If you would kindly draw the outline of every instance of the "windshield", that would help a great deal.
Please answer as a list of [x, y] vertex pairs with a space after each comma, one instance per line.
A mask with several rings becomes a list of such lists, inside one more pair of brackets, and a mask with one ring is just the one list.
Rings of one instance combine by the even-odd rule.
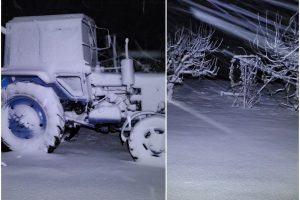
[[83, 19], [82, 28], [83, 46], [83, 50], [84, 58], [88, 65], [95, 67], [97, 63], [98, 58], [97, 57], [97, 44], [96, 31], [95, 26], [91, 25], [91, 23], [84, 20]]
[[95, 24], [90, 21], [83, 20], [82, 24], [83, 42], [84, 58], [87, 63], [91, 66], [95, 66], [97, 64], [98, 58], [98, 51], [104, 50], [110, 48], [110, 37], [108, 29], [102, 28], [98, 28]]

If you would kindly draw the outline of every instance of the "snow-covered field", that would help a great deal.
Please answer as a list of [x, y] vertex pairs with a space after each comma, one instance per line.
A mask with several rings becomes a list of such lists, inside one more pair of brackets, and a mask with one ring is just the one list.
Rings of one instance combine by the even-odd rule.
[[168, 103], [168, 169], [167, 174], [168, 200], [176, 200], [181, 199], [190, 200], [298, 200], [298, 113], [277, 106], [275, 101], [263, 99], [262, 105], [249, 110], [230, 107], [233, 101], [232, 97], [226, 96], [220, 97], [220, 91], [226, 91], [229, 87], [229, 81], [195, 80], [184, 81], [184, 86], [177, 86], [174, 93], [175, 103]]
[[104, 135], [87, 129], [81, 129], [79, 135], [73, 138], [71, 142], [63, 142], [53, 154], [25, 155], [14, 152], [2, 153], [2, 160], [7, 166], [2, 166], [2, 199], [9, 200], [99, 200], [163, 200], [165, 196], [165, 173], [164, 168], [160, 167], [147, 166], [135, 163], [128, 152], [126, 145], [122, 146], [118, 134], [112, 134]]

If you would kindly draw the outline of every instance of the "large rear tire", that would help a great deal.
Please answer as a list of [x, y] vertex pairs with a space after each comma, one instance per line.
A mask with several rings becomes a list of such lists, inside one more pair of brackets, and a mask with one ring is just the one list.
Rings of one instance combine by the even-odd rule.
[[52, 153], [59, 144], [62, 137], [65, 122], [64, 121], [64, 113], [63, 108], [56, 94], [52, 88], [46, 87], [36, 84], [28, 82], [17, 82], [8, 85], [7, 87], [2, 89], [2, 110], [1, 108], [2, 118], [1, 120], [2, 124], [1, 129], [3, 142], [12, 150], [25, 152], [40, 151]]
[[165, 156], [165, 121], [163, 116], [152, 116], [144, 119], [138, 122], [134, 127], [130, 134], [128, 142], [129, 150], [133, 158], [138, 161], [153, 163], [159, 163], [162, 165], [164, 164]]

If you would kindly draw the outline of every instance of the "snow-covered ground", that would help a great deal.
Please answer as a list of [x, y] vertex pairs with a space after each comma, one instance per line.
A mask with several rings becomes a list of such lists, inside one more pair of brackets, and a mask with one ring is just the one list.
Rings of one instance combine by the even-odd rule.
[[115, 200], [163, 200], [165, 196], [165, 173], [164, 168], [160, 167], [146, 166], [133, 162], [131, 157], [127, 150], [126, 145], [122, 146], [118, 134], [112, 134], [104, 135], [87, 129], [81, 129], [79, 135], [74, 138], [72, 142], [63, 142], [53, 154], [25, 155], [14, 152], [2, 153], [2, 161], [8, 166], [2, 166], [2, 199], [9, 200], [51, 200], [55, 199], [60, 200]]
[[298, 113], [277, 106], [276, 101], [263, 99], [262, 105], [249, 110], [231, 107], [233, 101], [232, 97], [226, 96], [220, 97], [220, 91], [226, 91], [229, 87], [229, 81], [195, 80], [188, 80], [181, 86], [176, 87], [174, 94], [175, 103], [168, 103], [168, 157], [167, 186], [168, 200], [176, 200], [180, 199], [189, 200], [291, 200], [298, 199]]

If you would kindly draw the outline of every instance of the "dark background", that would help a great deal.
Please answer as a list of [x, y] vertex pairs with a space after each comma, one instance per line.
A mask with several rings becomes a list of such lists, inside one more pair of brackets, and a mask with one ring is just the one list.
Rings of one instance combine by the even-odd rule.
[[[183, 26], [188, 27], [196, 27], [202, 24], [211, 26], [215, 29], [214, 40], [219, 41], [223, 40], [219, 50], [221, 51], [213, 56], [218, 56], [218, 65], [220, 68], [219, 73], [217, 78], [228, 78], [229, 66], [233, 55], [246, 53], [250, 54], [254, 52], [251, 46], [254, 38], [249, 41], [236, 36], [229, 32], [224, 31], [213, 25], [211, 21], [205, 21], [195, 18], [189, 9], [194, 8], [200, 11], [211, 14], [216, 17], [224, 21], [238, 26], [237, 22], [232, 20], [228, 17], [225, 16], [222, 18], [215, 13], [222, 14], [226, 13], [233, 17], [237, 17], [240, 21], [246, 25], [245, 29], [250, 32], [256, 34], [257, 29], [250, 26], [250, 23], [258, 25], [258, 21], [256, 18], [252, 19], [245, 15], [244, 13], [238, 14], [236, 9], [231, 9], [219, 7], [213, 4], [214, 0], [168, 0], [167, 18], [168, 22], [168, 35], [172, 35], [174, 31]], [[293, 15], [298, 12], [299, 6], [298, 7], [299, 2], [296, 0], [218, 0], [221, 2], [232, 8], [234, 7], [244, 9], [255, 15], [259, 15], [261, 17], [265, 17], [267, 13], [269, 19], [275, 19], [276, 15], [280, 15], [282, 18], [282, 23], [286, 24]], [[224, 53], [225, 49], [228, 53]], [[250, 27], [247, 27], [248, 23]], [[237, 31], [236, 29], [231, 31]]]
[[108, 28], [112, 34], [116, 34], [118, 46], [120, 51], [123, 51], [124, 42], [127, 36], [130, 40], [129, 46], [130, 50], [138, 50], [142, 49], [146, 51], [152, 50], [163, 52], [162, 55], [164, 55], [165, 37], [165, 4], [164, 0], [2, 0], [2, 19], [1, 24], [5, 27], [6, 22], [17, 16], [25, 16], [48, 15], [61, 14], [82, 13], [87, 15], [95, 20], [96, 24], [100, 27]]

